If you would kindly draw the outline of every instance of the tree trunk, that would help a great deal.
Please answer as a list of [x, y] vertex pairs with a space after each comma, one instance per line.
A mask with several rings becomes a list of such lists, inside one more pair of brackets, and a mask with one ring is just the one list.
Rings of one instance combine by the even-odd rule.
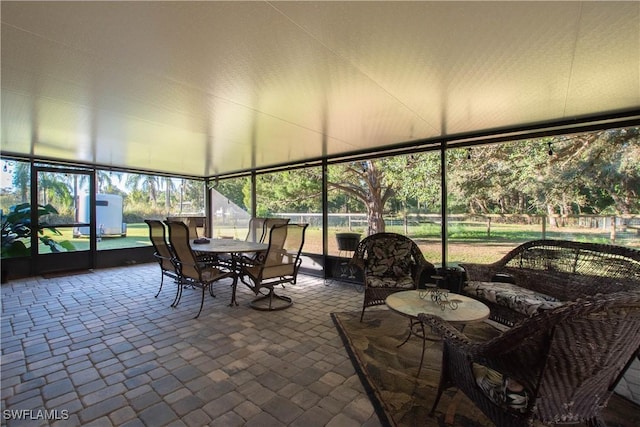
[[384, 232], [385, 230], [385, 225], [383, 213], [383, 206], [382, 201], [380, 197], [376, 197], [372, 194], [366, 204], [367, 208], [368, 224], [368, 235]]
[[382, 180], [383, 182], [383, 173], [379, 171], [375, 163], [371, 161], [367, 161], [363, 163], [364, 170], [364, 174], [367, 180], [368, 190], [367, 200], [364, 202], [367, 208], [368, 220], [368, 234], [371, 235], [377, 233], [385, 232], [385, 226], [383, 214], [384, 212], [384, 205], [386, 201], [383, 195]]
[[552, 205], [548, 204], [547, 205], [547, 214], [549, 221], [549, 225], [552, 226], [558, 226], [557, 219], [554, 214], [553, 207]]
[[170, 184], [170, 179], [166, 177], [165, 184], [165, 210], [167, 215], [171, 214], [170, 213], [170, 199], [171, 195]]

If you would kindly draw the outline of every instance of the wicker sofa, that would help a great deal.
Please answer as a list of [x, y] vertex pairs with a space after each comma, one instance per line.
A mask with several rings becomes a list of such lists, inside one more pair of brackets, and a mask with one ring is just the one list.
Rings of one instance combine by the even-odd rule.
[[498, 261], [491, 264], [462, 263], [467, 279], [462, 292], [483, 301], [491, 308], [491, 319], [506, 325], [512, 326], [523, 319], [557, 307], [575, 299], [602, 293], [609, 293], [627, 290], [640, 289], [640, 250], [612, 245], [578, 242], [562, 240], [535, 240], [522, 244], [511, 251]]

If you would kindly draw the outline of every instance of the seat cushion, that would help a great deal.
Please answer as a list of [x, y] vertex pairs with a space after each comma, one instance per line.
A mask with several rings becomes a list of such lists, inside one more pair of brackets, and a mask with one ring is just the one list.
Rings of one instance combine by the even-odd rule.
[[563, 305], [563, 302], [554, 297], [512, 284], [499, 282], [483, 282], [469, 281], [463, 289], [465, 294], [492, 302], [509, 308], [526, 316], [530, 317], [542, 311], [552, 309], [557, 307]]
[[526, 412], [529, 399], [529, 393], [519, 382], [511, 378], [505, 376], [501, 373], [478, 363], [473, 363], [472, 367], [474, 376], [476, 383], [487, 397], [499, 406], [504, 408], [513, 410], [517, 412]]
[[412, 242], [402, 240], [394, 241], [388, 240], [379, 242], [371, 248], [369, 254], [370, 258], [367, 260], [365, 268], [366, 285], [372, 287], [394, 287], [408, 289], [412, 289], [416, 287], [412, 276], [414, 264], [411, 256]]
[[415, 289], [415, 282], [411, 276], [389, 277], [367, 276], [367, 281], [366, 285], [370, 287], [390, 288]]

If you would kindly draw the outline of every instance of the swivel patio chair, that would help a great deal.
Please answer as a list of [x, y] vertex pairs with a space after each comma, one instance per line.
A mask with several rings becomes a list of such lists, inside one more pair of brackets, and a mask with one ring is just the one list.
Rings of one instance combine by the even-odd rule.
[[[244, 240], [248, 242], [262, 242], [264, 235], [264, 231], [266, 218], [256, 217], [251, 217], [248, 224], [248, 230]], [[229, 254], [218, 254], [217, 258], [220, 264], [224, 265], [230, 268], [234, 268], [234, 258]], [[252, 254], [244, 254], [235, 257], [235, 261], [243, 260], [244, 262], [248, 262], [258, 256], [254, 253]]]
[[[184, 223], [188, 228], [188, 236], [189, 240], [196, 240], [194, 239], [206, 240], [206, 238], [202, 236], [199, 236], [197, 228], [197, 222], [195, 218], [191, 217], [184, 217], [179, 221]], [[217, 255], [213, 255], [205, 252], [194, 250], [193, 252], [195, 255], [197, 261], [206, 265], [210, 265], [214, 266], [219, 263], [219, 259]], [[168, 221], [172, 221], [170, 218]]]
[[489, 341], [475, 342], [451, 325], [432, 315], [420, 314], [417, 318], [443, 337], [443, 348], [440, 384], [431, 412], [433, 414], [444, 390], [449, 387], [458, 387], [497, 427], [530, 426], [537, 422], [545, 424], [572, 423], [584, 423], [589, 426], [605, 426], [599, 416], [609, 399], [617, 383], [637, 353], [640, 346], [640, 291], [634, 290], [586, 297], [526, 319]]
[[[288, 224], [291, 220], [288, 218], [255, 218], [256, 220], [253, 226], [250, 221], [250, 226], [255, 228], [254, 236], [258, 236], [258, 228], [261, 222], [262, 224], [262, 233], [258, 240], [253, 240], [262, 243], [269, 244], [271, 230], [274, 226]], [[250, 254], [246, 254], [238, 258], [243, 263], [246, 265], [257, 265], [263, 262], [267, 251], [262, 251]], [[248, 234], [246, 240], [253, 236], [251, 227]]]
[[185, 218], [185, 222], [188, 227], [189, 231], [189, 235], [190, 239], [196, 239], [200, 236], [198, 236], [197, 225], [195, 218]]
[[264, 225], [264, 229], [262, 237], [260, 240], [260, 242], [268, 244], [269, 242], [271, 229], [277, 225], [289, 224], [290, 220], [289, 218], [265, 218]]
[[211, 296], [215, 297], [212, 287], [213, 283], [228, 277], [233, 278], [232, 289], [232, 300], [233, 302], [237, 283], [236, 274], [232, 271], [225, 270], [218, 266], [204, 263], [199, 261], [190, 246], [189, 233], [188, 227], [183, 222], [173, 221], [168, 221], [167, 224], [169, 231], [169, 241], [176, 257], [176, 262], [179, 275], [179, 279], [178, 294], [173, 306], [177, 306], [182, 296], [182, 291], [185, 286], [190, 286], [202, 289], [202, 295], [200, 308], [195, 318], [199, 317], [203, 307], [204, 302], [205, 292], [208, 289]]
[[305, 232], [308, 224], [281, 224], [273, 226], [270, 230], [269, 247], [258, 263], [240, 263], [240, 279], [258, 296], [264, 288], [269, 292], [257, 298], [250, 303], [251, 307], [261, 310], [278, 310], [286, 308], [292, 305], [292, 301], [290, 297], [276, 294], [274, 288], [279, 285], [283, 285], [287, 283], [296, 284], [298, 271], [301, 263], [300, 255], [304, 242]]
[[378, 233], [369, 236], [362, 240], [358, 245], [352, 259], [351, 264], [362, 270], [364, 277], [364, 295], [363, 306], [360, 321], [363, 320], [364, 312], [367, 307], [385, 304], [385, 298], [395, 292], [417, 289], [422, 274], [425, 269], [431, 269], [435, 274], [435, 267], [424, 259], [423, 255], [416, 243], [406, 236], [394, 233]]
[[157, 298], [163, 288], [163, 280], [165, 276], [177, 282], [179, 281], [175, 256], [170, 248], [166, 238], [166, 233], [164, 224], [158, 220], [145, 220], [149, 228], [149, 236], [155, 251], [154, 256], [158, 262], [161, 270], [161, 281], [159, 289], [155, 296]]
[[252, 217], [249, 221], [247, 234], [244, 241], [261, 242], [264, 236], [266, 218], [256, 217]]

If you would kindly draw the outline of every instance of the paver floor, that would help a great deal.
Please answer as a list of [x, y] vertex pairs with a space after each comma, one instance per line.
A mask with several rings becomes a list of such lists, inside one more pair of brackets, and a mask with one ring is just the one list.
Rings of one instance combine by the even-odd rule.
[[154, 298], [159, 285], [159, 268], [155, 263], [137, 266], [99, 270], [86, 274], [47, 279], [40, 277], [14, 280], [2, 286], [2, 424], [10, 426], [30, 425], [87, 426], [380, 426], [379, 421], [347, 355], [330, 317], [331, 311], [352, 311], [361, 308], [362, 294], [352, 285], [301, 276], [297, 284], [281, 291], [295, 300], [293, 306], [284, 311], [264, 312], [252, 309], [247, 305], [254, 296], [245, 286], [239, 285], [237, 295], [239, 307], [228, 307], [231, 297], [230, 280], [215, 284], [216, 299], [207, 295], [201, 316], [194, 320], [200, 301], [200, 290], [186, 290], [178, 308], [170, 308], [175, 292], [175, 284], [166, 281], [160, 296]]
[[[216, 299], [207, 295], [201, 317], [193, 320], [200, 303], [200, 290], [186, 290], [178, 308], [170, 308], [176, 285], [168, 281], [156, 299], [160, 276], [156, 263], [136, 266], [98, 270], [85, 274], [46, 279], [41, 277], [14, 280], [2, 286], [2, 355], [1, 359], [2, 425], [13, 426], [272, 426], [331, 427], [380, 426], [379, 421], [350, 361], [330, 317], [332, 311], [360, 311], [363, 297], [353, 285], [301, 275], [296, 286], [288, 286], [281, 292], [294, 298], [293, 306], [283, 311], [265, 312], [251, 309], [247, 303], [255, 296], [243, 285], [238, 285], [238, 307], [228, 307], [231, 297], [230, 280], [215, 284]], [[623, 394], [640, 396], [639, 380], [621, 383]]]

